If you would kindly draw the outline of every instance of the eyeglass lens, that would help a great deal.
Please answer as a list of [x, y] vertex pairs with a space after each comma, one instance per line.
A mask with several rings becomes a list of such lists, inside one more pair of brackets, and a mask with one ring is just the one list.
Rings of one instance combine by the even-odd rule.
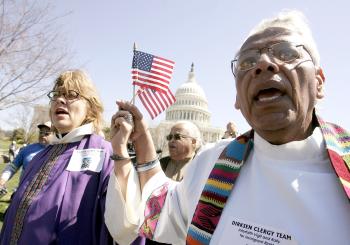
[[170, 134], [166, 136], [166, 138], [169, 142], [170, 141], [174, 138], [174, 140], [180, 140], [182, 137], [182, 135], [177, 133], [178, 134]]
[[[283, 62], [290, 62], [300, 57], [300, 53], [298, 47], [303, 46], [287, 42], [280, 42], [282, 43], [277, 43], [269, 46], [265, 48], [270, 56], [275, 58]], [[236, 59], [231, 62], [231, 69], [234, 74], [234, 70], [241, 71], [246, 71], [251, 69], [255, 67], [260, 58], [263, 49], [252, 49], [241, 52]]]
[[73, 90], [68, 90], [67, 92], [57, 91], [53, 91], [49, 92], [48, 97], [53, 101], [57, 100], [57, 98], [63, 95], [67, 100], [73, 100], [78, 98], [79, 97], [79, 93]]

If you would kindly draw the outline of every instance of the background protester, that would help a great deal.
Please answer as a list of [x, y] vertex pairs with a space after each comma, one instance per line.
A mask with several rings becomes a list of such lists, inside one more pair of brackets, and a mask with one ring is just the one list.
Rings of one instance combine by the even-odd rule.
[[51, 132], [51, 123], [49, 120], [48, 122], [42, 123], [37, 125], [39, 131], [38, 138], [38, 142], [33, 144], [28, 145], [20, 149], [19, 154], [15, 157], [14, 161], [9, 163], [4, 169], [1, 175], [0, 180], [0, 188], [4, 188], [7, 181], [11, 179], [16, 172], [22, 167], [22, 172], [21, 177], [24, 171], [29, 163], [35, 155], [45, 148], [50, 142]]
[[169, 156], [160, 159], [161, 166], [166, 175], [170, 178], [176, 181], [182, 180], [186, 167], [187, 163], [191, 161], [200, 147], [201, 145], [201, 135], [199, 130], [197, 126], [191, 122], [187, 121], [179, 121], [174, 124], [171, 129], [169, 135], [166, 136], [168, 143]]
[[238, 136], [238, 131], [236, 126], [234, 122], [228, 122], [226, 126], [226, 131], [225, 131], [223, 136], [222, 139], [235, 138]]
[[16, 155], [17, 151], [17, 146], [16, 141], [12, 141], [10, 145], [9, 146], [9, 158], [10, 162], [12, 162]]

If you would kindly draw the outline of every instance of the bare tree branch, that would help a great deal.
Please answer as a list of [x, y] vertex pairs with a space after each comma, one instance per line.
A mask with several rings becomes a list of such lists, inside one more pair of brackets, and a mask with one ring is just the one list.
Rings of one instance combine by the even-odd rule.
[[63, 70], [67, 68], [71, 56], [64, 39], [59, 29], [58, 21], [65, 16], [49, 16], [53, 9], [49, 1], [44, 2], [35, 0], [0, 0], [0, 110], [8, 109], [16, 105], [32, 102], [40, 98], [47, 93], [54, 77]]

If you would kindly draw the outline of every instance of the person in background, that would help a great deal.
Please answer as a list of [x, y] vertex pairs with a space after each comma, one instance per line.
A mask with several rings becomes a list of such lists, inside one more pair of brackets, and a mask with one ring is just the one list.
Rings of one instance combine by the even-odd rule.
[[226, 126], [226, 131], [225, 131], [223, 136], [222, 139], [236, 138], [238, 135], [238, 131], [236, 126], [234, 122], [230, 121], [232, 122], [228, 122]]
[[100, 245], [115, 244], [106, 227], [104, 221], [105, 199], [109, 175], [113, 167], [111, 143], [100, 136], [102, 131], [102, 120], [103, 106], [94, 85], [85, 73], [79, 70], [70, 70], [60, 74], [54, 83], [53, 89], [48, 94], [50, 101], [50, 117], [54, 134], [51, 144], [35, 156], [26, 170], [18, 188], [7, 211], [0, 236], [0, 244], [82, 244]]
[[[126, 242], [141, 234], [153, 240], [173, 244], [288, 244], [349, 245], [350, 209], [350, 133], [338, 125], [326, 122], [317, 114], [316, 105], [324, 96], [324, 77], [317, 48], [304, 16], [300, 11], [286, 11], [271, 19], [265, 19], [252, 30], [236, 54], [231, 64], [237, 91], [235, 107], [240, 111], [253, 129], [231, 141], [223, 140], [203, 148], [190, 163], [181, 182], [170, 181], [161, 170], [147, 125], [138, 109], [130, 103], [118, 102], [120, 109], [112, 118], [112, 140], [113, 152], [121, 157], [127, 157], [126, 146], [128, 139], [133, 140], [138, 163], [134, 168], [129, 160], [125, 159], [115, 163], [115, 169], [111, 176], [106, 199], [106, 223], [112, 235], [119, 241]], [[134, 118], [134, 127], [122, 118], [124, 113], [131, 113]], [[119, 212], [126, 212], [120, 217]]]
[[191, 161], [202, 144], [200, 131], [197, 126], [193, 123], [189, 121], [177, 121], [172, 127], [170, 131], [169, 135], [166, 136], [168, 143], [169, 156], [160, 159], [161, 166], [166, 176], [176, 181], [182, 180], [185, 171], [187, 163]]
[[27, 166], [34, 156], [46, 147], [50, 143], [51, 131], [51, 122], [47, 120], [47, 122], [39, 124], [37, 126], [39, 130], [38, 138], [38, 142], [29, 145], [20, 149], [19, 153], [18, 153], [13, 162], [10, 162], [4, 169], [0, 177], [0, 188], [5, 188], [6, 182], [10, 180], [17, 171], [22, 167], [21, 177]]
[[[165, 136], [168, 142], [168, 146], [169, 156], [164, 157], [160, 159], [161, 167], [167, 177], [168, 177], [175, 181], [181, 181], [185, 172], [188, 163], [192, 160], [196, 153], [202, 145], [200, 129], [193, 123], [189, 121], [177, 121], [171, 128], [169, 135]], [[164, 243], [160, 243], [147, 239], [146, 241], [146, 245], [155, 245], [166, 244]]]
[[9, 159], [11, 163], [14, 159], [16, 155], [17, 150], [16, 141], [12, 141], [10, 145], [9, 146]]

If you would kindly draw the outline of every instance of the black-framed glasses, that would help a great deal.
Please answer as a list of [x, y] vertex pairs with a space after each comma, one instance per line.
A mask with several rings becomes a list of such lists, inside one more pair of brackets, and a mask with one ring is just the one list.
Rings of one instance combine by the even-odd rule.
[[194, 138], [192, 137], [187, 135], [179, 134], [181, 133], [176, 133], [174, 134], [170, 134], [166, 136], [166, 139], [169, 141], [173, 140], [171, 139], [177, 140], [181, 140], [183, 138]]
[[231, 61], [231, 71], [236, 78], [236, 73], [242, 71], [247, 71], [253, 69], [257, 64], [261, 56], [262, 52], [266, 49], [267, 53], [270, 57], [275, 58], [279, 61], [285, 63], [289, 63], [301, 57], [300, 47], [304, 48], [309, 54], [311, 58], [311, 56], [305, 46], [301, 44], [297, 44], [289, 42], [279, 42], [281, 43], [276, 43], [260, 49], [251, 49], [245, 50], [238, 54], [235, 59]]
[[61, 96], [63, 96], [65, 99], [70, 101], [71, 100], [80, 99], [78, 98], [82, 97], [78, 92], [74, 90], [62, 91], [58, 91], [52, 90], [54, 91], [50, 91], [47, 95], [48, 97], [51, 101], [55, 101]]

